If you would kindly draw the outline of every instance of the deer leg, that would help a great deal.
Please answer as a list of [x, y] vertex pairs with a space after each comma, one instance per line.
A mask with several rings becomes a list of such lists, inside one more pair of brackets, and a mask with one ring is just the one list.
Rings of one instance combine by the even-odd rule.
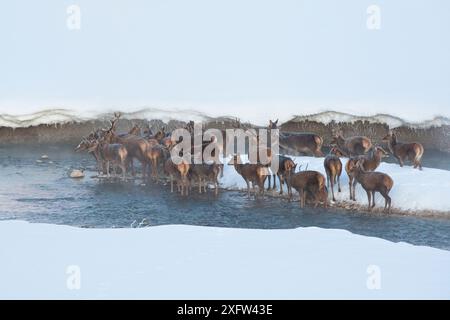
[[331, 177], [331, 179], [329, 179], [331, 184], [332, 196], [333, 201], [336, 201], [334, 191], [334, 177]]
[[301, 208], [304, 208], [306, 200], [305, 197], [306, 197], [306, 193], [304, 189], [301, 189]]
[[367, 193], [368, 200], [369, 204], [368, 206], [368, 210], [371, 211], [371, 193], [370, 191], [366, 191]]
[[106, 160], [106, 164], [107, 176], [109, 179], [110, 175], [110, 164], [109, 159], [107, 162]]
[[356, 195], [355, 197], [356, 191], [356, 187], [357, 183], [356, 179], [353, 179], [353, 184], [352, 193], [353, 201], [356, 201]]
[[201, 195], [202, 191], [202, 181], [200, 176], [198, 178], [199, 188], [199, 192]]
[[274, 174], [272, 175], [273, 181], [273, 185], [272, 189], [275, 190], [276, 188], [276, 175]]
[[247, 190], [248, 198], [252, 197], [251, 196], [250, 191], [250, 184], [248, 180], [245, 180], [247, 185]]
[[350, 176], [349, 179], [349, 186], [350, 200], [353, 200], [352, 187], [353, 180]]
[[341, 191], [340, 176], [339, 174], [337, 177], [338, 189], [339, 194]]
[[135, 176], [135, 171], [133, 158], [130, 159], [130, 164], [131, 168], [132, 176]]
[[284, 184], [282, 179], [283, 179], [281, 174], [277, 173], [278, 178], [279, 180], [280, 190], [279, 194], [282, 195], [283, 193], [283, 184]]
[[269, 173], [268, 178], [268, 185], [267, 190], [269, 191], [271, 188], [271, 176]]
[[380, 191], [380, 192], [385, 199], [385, 206], [384, 211], [390, 212], [391, 204], [391, 199], [389, 195], [388, 194], [387, 190], [384, 190]]
[[375, 207], [375, 191], [372, 191], [372, 208]]

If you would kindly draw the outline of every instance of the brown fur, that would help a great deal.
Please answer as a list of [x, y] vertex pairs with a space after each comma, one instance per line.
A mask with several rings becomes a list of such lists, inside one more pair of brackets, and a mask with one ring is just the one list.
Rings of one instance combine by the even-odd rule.
[[89, 149], [89, 151], [98, 152], [100, 159], [106, 163], [106, 172], [108, 177], [110, 176], [109, 167], [110, 162], [113, 162], [114, 171], [116, 171], [115, 167], [118, 166], [122, 169], [122, 178], [125, 179], [126, 175], [126, 168], [127, 154], [128, 154], [126, 149], [123, 145], [119, 144], [110, 144], [103, 141], [95, 141]]
[[203, 192], [206, 193], [207, 191], [206, 187], [208, 182], [212, 182], [215, 187], [215, 195], [218, 195], [218, 178], [221, 171], [221, 165], [216, 163], [212, 164], [195, 164], [191, 165], [191, 170], [192, 174], [198, 181], [199, 193], [202, 193], [202, 186], [203, 188]]
[[386, 157], [387, 155], [386, 151], [380, 147], [376, 147], [372, 149], [370, 154], [350, 158], [346, 164], [345, 169], [349, 178], [349, 182], [350, 200], [356, 201], [355, 196], [355, 189], [357, 182], [354, 178], [353, 174], [350, 169], [355, 166], [358, 161], [361, 161], [364, 171], [375, 171], [379, 166], [381, 162], [382, 158]]
[[[279, 143], [280, 147], [288, 151], [300, 152], [313, 155], [317, 157], [321, 157], [324, 155], [321, 149], [323, 145], [323, 138], [316, 134], [312, 133], [279, 133]], [[274, 129], [278, 129], [278, 119], [274, 121], [269, 120], [269, 130]]]
[[369, 205], [368, 209], [371, 210], [375, 205], [375, 192], [379, 192], [385, 199], [385, 210], [390, 211], [391, 205], [391, 199], [388, 194], [392, 188], [394, 183], [392, 179], [389, 175], [379, 172], [369, 172], [365, 171], [363, 165], [363, 161], [359, 160], [355, 165], [351, 165], [349, 169], [352, 174], [357, 182], [361, 184], [363, 188], [367, 193]]
[[[300, 196], [300, 207], [304, 208], [306, 200], [306, 191], [314, 194], [318, 193], [322, 193], [326, 183], [326, 178], [320, 173], [316, 171], [301, 171], [290, 176], [289, 180], [289, 184], [290, 188], [293, 188], [299, 192]], [[316, 197], [316, 206], [318, 205], [318, 201], [319, 197]], [[290, 200], [292, 197], [292, 190], [290, 193]]]
[[343, 138], [342, 133], [336, 133], [333, 138], [331, 144], [337, 145], [342, 151], [350, 156], [363, 155], [367, 153], [372, 147], [372, 143], [370, 139], [366, 137], [362, 136], [356, 136], [347, 138]]
[[326, 172], [327, 180], [327, 188], [331, 183], [332, 197], [333, 201], [336, 201], [334, 191], [334, 186], [337, 181], [338, 187], [338, 192], [341, 192], [340, 178], [342, 171], [343, 166], [341, 161], [339, 157], [343, 156], [342, 152], [338, 148], [334, 147], [330, 151], [330, 153], [325, 157], [324, 162], [324, 167]]
[[[264, 184], [266, 179], [269, 172], [267, 167], [259, 164], [242, 164], [239, 156], [235, 155], [232, 160], [229, 164], [234, 166], [235, 170], [240, 174], [245, 181], [247, 185], [247, 193], [250, 198], [250, 184], [251, 182], [254, 189], [257, 184], [260, 193], [264, 198]], [[256, 189], [255, 194], [256, 196]]]
[[413, 164], [415, 168], [419, 168], [419, 170], [422, 170], [421, 160], [424, 153], [424, 148], [422, 144], [414, 142], [412, 143], [402, 143], [397, 141], [397, 137], [394, 132], [390, 132], [390, 133], [382, 139], [387, 142], [389, 150], [398, 161], [401, 167], [403, 167], [405, 159], [410, 160]]

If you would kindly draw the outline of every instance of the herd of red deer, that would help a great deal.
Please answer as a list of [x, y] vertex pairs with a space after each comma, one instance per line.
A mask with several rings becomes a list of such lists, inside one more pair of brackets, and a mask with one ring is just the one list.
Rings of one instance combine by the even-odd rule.
[[[367, 193], [370, 211], [375, 205], [375, 193], [379, 192], [385, 199], [385, 211], [391, 210], [391, 200], [389, 193], [393, 186], [393, 179], [387, 174], [375, 171], [379, 166], [383, 158], [389, 155], [381, 146], [374, 146], [368, 137], [358, 136], [344, 138], [341, 132], [336, 132], [330, 144], [331, 149], [328, 155], [322, 154], [323, 138], [314, 133], [292, 133], [284, 132], [279, 134], [279, 145], [283, 150], [311, 154], [317, 157], [325, 156], [324, 163], [326, 177], [319, 172], [305, 169], [296, 172], [297, 165], [290, 157], [282, 155], [272, 155], [270, 149], [266, 150], [270, 160], [274, 156], [278, 157], [278, 172], [273, 175], [273, 185], [270, 181], [271, 173], [269, 169], [270, 165], [243, 163], [239, 155], [234, 155], [228, 164], [233, 165], [236, 171], [246, 181], [248, 197], [253, 186], [254, 194], [264, 196], [266, 178], [270, 177], [267, 190], [276, 189], [276, 176], [280, 182], [279, 195], [283, 195], [283, 184], [287, 187], [289, 199], [292, 200], [292, 188], [300, 194], [300, 204], [302, 209], [310, 199], [316, 207], [320, 202], [327, 206], [328, 200], [328, 188], [331, 188], [332, 200], [336, 201], [334, 188], [336, 184], [341, 193], [340, 179], [343, 166], [341, 158], [348, 157], [345, 170], [349, 178], [350, 200], [356, 201], [355, 188], [358, 182]], [[198, 186], [199, 193], [206, 192], [208, 183], [213, 183], [215, 192], [217, 196], [219, 175], [223, 176], [223, 164], [216, 162], [211, 163], [191, 164], [183, 161], [176, 165], [170, 157], [170, 150], [176, 143], [163, 129], [153, 134], [149, 127], [143, 130], [136, 125], [127, 133], [116, 133], [116, 126], [121, 114], [116, 114], [109, 128], [96, 130], [82, 140], [75, 150], [77, 151], [86, 150], [94, 156], [97, 162], [99, 174], [110, 176], [110, 164], [117, 175], [117, 168], [121, 168], [122, 180], [126, 177], [127, 168], [131, 167], [132, 175], [136, 175], [132, 159], [136, 159], [141, 163], [143, 180], [147, 175], [148, 168], [151, 167], [151, 177], [157, 182], [159, 177], [158, 168], [162, 164], [164, 174], [170, 179], [171, 192], [174, 192], [174, 182], [176, 182], [178, 191], [183, 195], [188, 195], [194, 183]], [[389, 151], [403, 168], [405, 159], [411, 161], [414, 167], [422, 170], [421, 159], [425, 150], [420, 143], [400, 143], [394, 131], [390, 131], [383, 139]], [[269, 122], [268, 130], [278, 129], [278, 120]], [[193, 127], [191, 122], [184, 128], [191, 131]]]

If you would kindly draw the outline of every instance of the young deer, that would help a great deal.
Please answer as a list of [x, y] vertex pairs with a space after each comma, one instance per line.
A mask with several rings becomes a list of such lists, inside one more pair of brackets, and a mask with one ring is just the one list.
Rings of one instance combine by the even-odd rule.
[[421, 159], [424, 153], [424, 148], [422, 144], [414, 142], [415, 143], [402, 143], [397, 141], [397, 137], [395, 132], [391, 131], [388, 135], [383, 138], [383, 141], [387, 142], [389, 150], [398, 161], [401, 167], [403, 167], [405, 159], [410, 160], [413, 164], [415, 168], [419, 168], [419, 170], [422, 170]]
[[[266, 166], [258, 164], [248, 164], [250, 163], [242, 164], [239, 155], [235, 155], [231, 161], [230, 161], [229, 165], [234, 165], [235, 170], [240, 174], [245, 181], [247, 185], [247, 193], [250, 198], [250, 184], [251, 182], [254, 189], [257, 184], [260, 193], [264, 198], [264, 189], [265, 191], [264, 184], [266, 179], [269, 174], [268, 168]], [[256, 189], [255, 194], [256, 196]]]
[[98, 141], [94, 141], [91, 146], [88, 150], [91, 152], [98, 152], [100, 157], [106, 164], [106, 172], [108, 177], [110, 177], [110, 162], [112, 162], [114, 171], [116, 175], [116, 167], [119, 166], [122, 171], [122, 179], [125, 181], [126, 173], [127, 150], [123, 145], [119, 144], [109, 144], [102, 140]]
[[368, 209], [371, 210], [375, 205], [375, 192], [379, 192], [383, 196], [385, 200], [385, 206], [384, 210], [390, 212], [391, 204], [391, 199], [388, 194], [392, 188], [394, 183], [392, 179], [389, 175], [379, 172], [368, 172], [364, 170], [363, 160], [358, 160], [356, 164], [350, 166], [350, 171], [353, 175], [356, 181], [361, 184], [363, 188], [367, 194], [369, 204]]
[[158, 144], [154, 144], [156, 145], [150, 145], [148, 149], [146, 151], [146, 156], [149, 161], [150, 161], [151, 165], [151, 174], [153, 178], [157, 183], [158, 181], [158, 168], [160, 161], [165, 159], [163, 158], [167, 158], [167, 150], [162, 146]]
[[[285, 150], [288, 151], [303, 152], [301, 153], [311, 154], [317, 157], [321, 157], [324, 155], [321, 150], [323, 143], [323, 138], [316, 134], [312, 133], [279, 133], [279, 146]], [[268, 129], [270, 130], [274, 129], [278, 129], [278, 119], [274, 121], [269, 120], [269, 124]]]
[[327, 187], [330, 187], [331, 183], [332, 197], [333, 201], [336, 201], [334, 191], [334, 186], [337, 180], [338, 188], [338, 192], [341, 192], [340, 178], [342, 171], [343, 166], [340, 157], [345, 156], [340, 149], [334, 146], [330, 151], [330, 153], [325, 157], [324, 162], [324, 166], [327, 178]]
[[[306, 200], [306, 193], [309, 192], [315, 195], [317, 195], [324, 192], [326, 181], [325, 177], [320, 173], [316, 171], [300, 171], [289, 176], [289, 186], [291, 189], [289, 197], [290, 201], [292, 198], [292, 188], [298, 191], [300, 196], [300, 204], [301, 208], [304, 208]], [[315, 196], [315, 206], [317, 206], [321, 197]]]
[[349, 178], [349, 182], [350, 200], [356, 201], [355, 196], [355, 189], [357, 182], [354, 177], [351, 171], [351, 167], [355, 166], [358, 161], [361, 161], [365, 171], [375, 171], [381, 163], [382, 158], [387, 157], [387, 152], [382, 148], [377, 146], [377, 147], [371, 149], [371, 151], [368, 155], [364, 155], [350, 158], [349, 159], [346, 164], [345, 169]]
[[342, 132], [335, 133], [331, 142], [332, 146], [334, 144], [338, 146], [342, 151], [350, 156], [363, 155], [367, 153], [372, 147], [372, 143], [370, 139], [366, 137], [362, 136], [357, 136], [346, 138], [343, 137]]

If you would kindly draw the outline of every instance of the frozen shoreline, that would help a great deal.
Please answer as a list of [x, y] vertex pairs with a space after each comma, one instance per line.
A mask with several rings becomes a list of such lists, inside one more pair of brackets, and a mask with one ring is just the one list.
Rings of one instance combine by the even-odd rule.
[[[450, 218], [450, 196], [450, 171], [430, 168], [424, 168], [423, 172], [408, 166], [402, 168], [396, 164], [386, 163], [382, 162], [377, 170], [388, 174], [394, 179], [394, 186], [390, 193], [392, 200], [393, 212], [407, 215], [430, 216]], [[337, 202], [337, 206], [346, 209], [351, 209], [351, 206], [359, 206], [363, 210], [367, 210], [367, 196], [363, 188], [358, 184], [356, 188], [356, 195], [357, 203], [353, 202], [349, 205], [349, 194], [348, 177], [344, 169], [341, 176], [341, 183], [342, 193], [337, 193], [337, 184], [335, 187], [335, 194]], [[225, 165], [224, 176], [220, 181], [222, 187], [232, 190], [242, 190], [246, 188], [245, 181], [238, 175], [233, 166]], [[292, 157], [295, 163], [302, 165], [302, 169], [315, 170], [320, 172], [326, 176], [323, 164], [324, 158], [302, 157]], [[381, 195], [377, 193], [376, 198], [376, 212], [384, 207], [384, 199]], [[348, 159], [342, 158], [343, 167]], [[229, 162], [229, 158], [223, 161], [225, 164]], [[286, 188], [284, 185], [284, 190], [286, 194]], [[331, 197], [331, 188], [329, 191]]]
[[[394, 243], [381, 239], [356, 235], [346, 231], [311, 227], [286, 230], [256, 230], [172, 225], [134, 229], [83, 229], [59, 225], [33, 224], [21, 221], [0, 221], [0, 250], [3, 263], [0, 267], [0, 297], [8, 299], [15, 298], [50, 298], [65, 299], [106, 298], [121, 299], [308, 299], [450, 299], [448, 271], [450, 267], [450, 251], [399, 243]], [[74, 289], [72, 278], [79, 270], [80, 290]]]

